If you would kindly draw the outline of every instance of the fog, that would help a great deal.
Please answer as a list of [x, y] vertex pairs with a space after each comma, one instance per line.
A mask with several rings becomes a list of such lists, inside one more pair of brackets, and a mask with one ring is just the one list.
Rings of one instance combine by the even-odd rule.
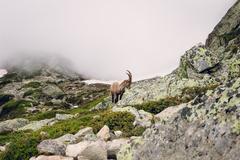
[[7, 63], [16, 64], [34, 59], [34, 63], [28, 63], [27, 68], [33, 69], [30, 64], [34, 64], [38, 61], [53, 63], [52, 60], [67, 59], [64, 63], [67, 67], [71, 67], [79, 73], [92, 78], [106, 80], [121, 79], [125, 77], [125, 69], [131, 70], [135, 79], [145, 78], [157, 75], [164, 75], [171, 72], [178, 66], [180, 57], [188, 49], [199, 42], [204, 42], [209, 34], [231, 6], [237, 0], [180, 0], [115, 0], [0, 0], [0, 68]]

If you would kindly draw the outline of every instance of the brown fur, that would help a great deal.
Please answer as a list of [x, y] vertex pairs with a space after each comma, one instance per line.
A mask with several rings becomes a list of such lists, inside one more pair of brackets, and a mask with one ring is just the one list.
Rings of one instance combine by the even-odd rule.
[[130, 89], [132, 82], [132, 76], [131, 72], [127, 70], [128, 80], [124, 80], [123, 82], [119, 83], [120, 82], [115, 82], [111, 85], [110, 90], [112, 98], [112, 102], [115, 103], [116, 103], [120, 100], [119, 99], [121, 100], [126, 88]]

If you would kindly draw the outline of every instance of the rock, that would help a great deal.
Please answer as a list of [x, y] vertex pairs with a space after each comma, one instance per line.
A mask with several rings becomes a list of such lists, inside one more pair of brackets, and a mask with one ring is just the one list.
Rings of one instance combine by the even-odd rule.
[[[80, 157], [91, 160], [106, 160], [107, 158], [107, 154], [106, 143], [104, 141], [100, 140], [94, 142], [92, 141], [83, 141], [77, 144], [68, 145], [66, 149], [66, 155], [71, 157]], [[77, 158], [79, 159], [81, 158]]]
[[15, 131], [16, 131], [20, 128], [27, 125], [30, 122], [27, 119], [19, 118], [16, 119], [8, 120], [1, 122], [0, 123], [0, 133]]
[[44, 139], [45, 139], [49, 137], [49, 134], [47, 132], [41, 131], [40, 134], [43, 140]]
[[0, 152], [5, 152], [6, 150], [6, 146], [4, 145], [5, 146], [0, 146]]
[[106, 98], [101, 102], [91, 109], [90, 110], [90, 111], [99, 110], [107, 109], [110, 105], [111, 107], [112, 102], [111, 104], [111, 99], [108, 97]]
[[86, 149], [91, 142], [89, 141], [81, 141], [83, 142], [79, 142], [78, 144], [73, 144], [67, 145], [66, 150], [66, 155], [72, 157], [76, 157], [80, 155], [84, 150], [85, 149]]
[[122, 135], [123, 134], [122, 131], [114, 131], [114, 133], [116, 137], [116, 138], [120, 138]]
[[92, 127], [87, 127], [82, 129], [81, 129], [74, 135], [77, 137], [82, 137], [88, 134], [93, 134], [93, 130]]
[[[240, 14], [239, 10], [240, 2], [238, 1], [236, 1], [236, 2], [222, 19], [219, 24], [215, 27], [212, 33], [210, 33], [206, 42], [206, 46], [212, 50], [215, 50], [222, 46], [225, 46], [226, 40], [229, 40], [227, 39], [223, 39], [226, 38], [226, 35], [232, 36], [231, 35], [230, 33], [235, 29], [236, 29], [240, 22]], [[225, 36], [225, 37], [223, 36], [224, 34]]]
[[[182, 104], [178, 106], [176, 106], [168, 107], [158, 114], [154, 116], [156, 122], [157, 121], [168, 121], [170, 119], [174, 119], [174, 117], [178, 116], [178, 115], [181, 111], [185, 111], [190, 109], [187, 106], [187, 104]], [[185, 114], [187, 114], [186, 112]]]
[[152, 123], [153, 115], [150, 113], [143, 110], [139, 110], [139, 112], [138, 110], [139, 116], [135, 117], [135, 120], [134, 125], [139, 126], [146, 127], [150, 127]]
[[59, 98], [60, 96], [64, 95], [64, 93], [58, 86], [54, 85], [47, 85], [47, 86], [43, 88], [43, 93], [48, 96], [55, 98]]
[[62, 155], [65, 155], [66, 145], [59, 141], [55, 140], [45, 140], [41, 142], [37, 147], [39, 153], [46, 154]]
[[75, 160], [71, 157], [67, 157], [59, 156], [53, 155], [55, 156], [49, 156], [41, 155], [36, 158], [34, 157], [29, 160]]
[[74, 117], [74, 115], [68, 114], [56, 114], [55, 118], [58, 120], [65, 120], [70, 119]]
[[82, 139], [82, 140], [87, 141], [95, 141], [99, 138], [94, 134], [86, 134]]
[[139, 146], [144, 143], [143, 139], [140, 137], [131, 137], [129, 142], [126, 144], [122, 145], [120, 149], [117, 154], [117, 160], [132, 160], [133, 158], [134, 153], [135, 155], [136, 150], [138, 150]]
[[64, 144], [72, 144], [77, 142], [77, 138], [72, 134], [66, 134], [58, 138], [54, 139], [55, 140], [63, 143]]
[[33, 121], [23, 127], [22, 127], [17, 130], [31, 130], [35, 131], [38, 130], [47, 125], [53, 125], [56, 121], [56, 119], [54, 118], [50, 118], [52, 119], [48, 119], [37, 121]]
[[110, 139], [111, 138], [110, 131], [109, 127], [105, 125], [97, 134], [97, 137], [101, 139], [106, 141]]
[[28, 107], [27, 110], [28, 113], [35, 113], [41, 111], [36, 107]]
[[116, 156], [122, 146], [127, 144], [129, 140], [130, 139], [126, 139], [122, 138], [123, 139], [116, 139], [112, 141], [108, 141], [107, 144], [107, 148], [108, 158], [111, 159], [116, 159]]
[[205, 48], [203, 44], [198, 44], [186, 52], [181, 58], [181, 62], [184, 63], [190, 64], [190, 66], [193, 66], [195, 70], [199, 73], [200, 73], [208, 69], [210, 69], [216, 66], [219, 62], [218, 57], [213, 53]]
[[95, 141], [97, 142], [93, 142], [89, 144], [87, 148], [85, 148], [83, 152], [80, 154], [78, 155], [81, 156], [88, 158], [90, 160], [106, 160], [107, 158], [107, 154], [106, 143], [103, 141]]
[[[161, 121], [156, 121], [155, 124], [148, 129], [143, 134], [143, 143], [137, 148], [130, 151], [129, 147], [124, 151], [132, 154], [132, 159], [144, 160], [147, 159], [155, 160], [174, 159], [238, 159], [234, 157], [239, 155], [238, 149], [240, 148], [235, 144], [240, 144], [239, 132], [234, 132], [240, 128], [234, 124], [238, 124], [240, 112], [239, 98], [237, 97], [239, 86], [239, 78], [233, 79], [226, 82], [222, 85], [204, 95], [198, 97], [199, 100], [195, 100], [186, 104], [181, 105], [176, 108], [172, 107], [168, 108], [155, 117], [166, 120], [162, 123]], [[214, 99], [212, 103], [210, 99]]]

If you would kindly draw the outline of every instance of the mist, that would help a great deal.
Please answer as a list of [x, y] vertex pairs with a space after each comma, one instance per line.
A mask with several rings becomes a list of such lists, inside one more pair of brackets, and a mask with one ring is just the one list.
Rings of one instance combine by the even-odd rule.
[[53, 63], [55, 59], [66, 59], [63, 64], [71, 68], [81, 74], [94, 79], [109, 80], [121, 79], [125, 77], [125, 70], [131, 70], [135, 79], [139, 79], [159, 75], [164, 75], [169, 73], [177, 67], [179, 63], [180, 57], [188, 49], [197, 43], [202, 42], [204, 43], [208, 35], [236, 0], [204, 0], [200, 1], [186, 0], [177, 1], [173, 0], [122, 0], [120, 1], [114, 0], [28, 0], [0, 0], [0, 68], [8, 64], [20, 64], [27, 61], [32, 61], [35, 63], [28, 63], [27, 68], [32, 69], [31, 64], [35, 64], [40, 61], [49, 63]]

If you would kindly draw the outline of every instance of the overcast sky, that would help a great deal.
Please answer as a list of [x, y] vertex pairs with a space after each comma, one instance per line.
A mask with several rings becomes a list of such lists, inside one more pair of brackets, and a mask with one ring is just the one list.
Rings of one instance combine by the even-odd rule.
[[10, 56], [13, 63], [27, 57], [26, 54], [35, 57], [46, 57], [50, 56], [65, 57], [69, 59], [69, 65], [74, 66], [79, 73], [98, 79], [112, 80], [113, 79], [121, 79], [125, 77], [124, 72], [127, 69], [131, 70], [136, 79], [157, 75], [163, 75], [169, 73], [178, 66], [180, 57], [188, 49], [198, 42], [204, 42], [208, 35], [230, 7], [237, 0], [0, 0], [0, 67]]

